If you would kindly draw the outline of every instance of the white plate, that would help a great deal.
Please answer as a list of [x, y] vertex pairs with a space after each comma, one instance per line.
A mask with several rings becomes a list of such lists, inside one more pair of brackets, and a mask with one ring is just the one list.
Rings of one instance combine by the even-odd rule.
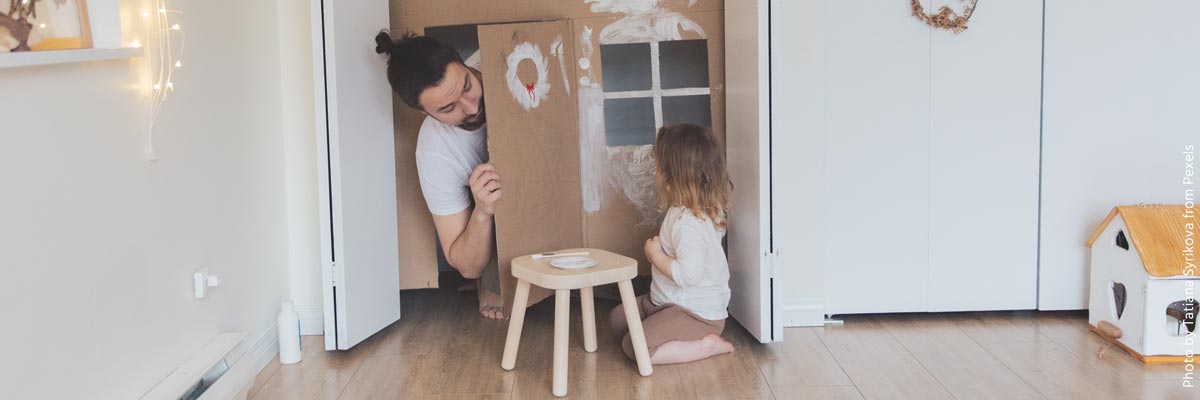
[[580, 256], [570, 256], [568, 257], [555, 258], [549, 262], [553, 266], [562, 269], [580, 269], [590, 267], [596, 265], [597, 261], [593, 258]]

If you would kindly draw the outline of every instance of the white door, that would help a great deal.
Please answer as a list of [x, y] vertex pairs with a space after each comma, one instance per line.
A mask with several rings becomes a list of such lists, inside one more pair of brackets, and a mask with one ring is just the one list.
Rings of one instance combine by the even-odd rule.
[[[929, 137], [922, 145], [928, 148], [928, 202], [929, 256], [927, 306], [930, 312], [1034, 309], [1037, 303], [1039, 175], [1042, 67], [1042, 0], [999, 1], [972, 15], [969, 31], [959, 35], [934, 29], [929, 38]], [[948, 1], [934, 1], [933, 10]]]
[[[927, 311], [929, 286], [929, 119], [930, 29], [904, 12], [909, 3], [864, 8], [854, 2], [826, 2], [825, 16], [854, 15], [854, 24], [827, 22], [825, 31], [826, 93], [825, 131], [827, 228], [825, 232], [828, 249], [825, 273], [826, 314]], [[870, 31], [857, 28], [858, 23], [873, 27]]]
[[775, 300], [771, 267], [770, 182], [770, 87], [768, 39], [768, 0], [727, 0], [725, 12], [726, 35], [727, 147], [728, 166], [734, 186], [734, 207], [730, 220], [728, 243], [732, 296], [729, 309], [731, 315], [762, 343], [782, 340], [782, 325], [776, 321]]
[[825, 272], [827, 244], [827, 217], [825, 160], [825, 39], [826, 25], [825, 0], [770, 0], [771, 71], [777, 71], [770, 76], [772, 126], [782, 127], [771, 135], [771, 245], [775, 249], [773, 261], [776, 320], [786, 327], [825, 326]]
[[374, 51], [374, 35], [389, 24], [388, 2], [363, 0], [312, 0], [314, 71], [317, 105], [319, 189], [323, 268], [322, 273], [326, 350], [347, 350], [400, 318], [396, 185], [392, 99], [383, 61]]
[[[990, 3], [971, 17], [969, 30], [958, 34], [928, 27], [906, 13], [908, 3], [867, 10], [851, 2], [826, 2], [825, 16], [855, 15], [856, 24], [827, 22], [825, 32], [825, 179], [827, 247], [825, 313], [832, 314], [1006, 310], [1034, 308], [1037, 299], [1038, 187], [1042, 3], [1033, 0]], [[926, 4], [926, 11], [940, 9], [941, 0]]]

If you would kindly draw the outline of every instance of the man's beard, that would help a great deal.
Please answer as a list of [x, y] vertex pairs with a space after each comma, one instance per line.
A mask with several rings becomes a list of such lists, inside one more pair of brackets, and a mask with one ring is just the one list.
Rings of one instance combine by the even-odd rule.
[[[474, 131], [483, 127], [486, 123], [486, 110], [484, 96], [481, 95], [479, 101], [479, 109], [475, 117], [466, 119], [459, 125], [460, 128], [469, 131]], [[468, 70], [477, 78], [478, 84], [482, 86], [482, 76], [481, 72], [472, 68], [468, 67]]]
[[481, 95], [479, 102], [479, 110], [476, 115], [472, 118], [465, 119], [458, 127], [468, 131], [474, 131], [483, 127], [486, 123], [486, 112], [484, 99]]

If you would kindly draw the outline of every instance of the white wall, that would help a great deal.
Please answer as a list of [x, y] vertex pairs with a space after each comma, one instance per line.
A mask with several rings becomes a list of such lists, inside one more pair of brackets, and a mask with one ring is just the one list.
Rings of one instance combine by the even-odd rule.
[[322, 323], [321, 264], [318, 202], [317, 197], [317, 154], [313, 78], [313, 51], [309, 1], [277, 0], [278, 7], [279, 46], [283, 140], [286, 170], [290, 291], [302, 323], [302, 333], [306, 335], [319, 335], [323, 333]]
[[1043, 145], [1039, 309], [1086, 309], [1089, 258], [1084, 244], [1113, 206], [1120, 204], [1183, 202], [1184, 144], [1200, 145], [1200, 27], [1194, 20], [1200, 13], [1200, 2], [1176, 0], [1151, 0], [1133, 6], [1128, 2], [1112, 0], [1058, 0], [1046, 2]]
[[[4, 145], [0, 146], [0, 226], [0, 254], [4, 254], [5, 289], [0, 292], [0, 315], [5, 316], [0, 338], [6, 349], [0, 373], [0, 398], [136, 399], [221, 331], [249, 331], [252, 338], [271, 330], [279, 301], [288, 295], [288, 242], [280, 76], [281, 41], [275, 2], [216, 0], [172, 2], [186, 13], [182, 23], [188, 35], [186, 60], [175, 81], [176, 90], [160, 115], [156, 138], [157, 163], [143, 160], [142, 147], [147, 105], [146, 59], [0, 70], [0, 129]], [[201, 267], [222, 275], [223, 283], [204, 300], [192, 299], [190, 274]], [[122, 17], [139, 19], [146, 3], [122, 0]], [[125, 29], [126, 40], [136, 37], [147, 43], [142, 27], [132, 24]], [[307, 33], [288, 39], [308, 43]]]

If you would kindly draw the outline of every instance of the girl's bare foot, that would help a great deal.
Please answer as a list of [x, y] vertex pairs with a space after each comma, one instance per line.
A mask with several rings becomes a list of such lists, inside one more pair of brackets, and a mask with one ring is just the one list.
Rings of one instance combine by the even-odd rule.
[[669, 364], [689, 362], [704, 359], [718, 355], [733, 352], [735, 347], [717, 334], [709, 334], [700, 339], [689, 341], [670, 341], [659, 346], [655, 353], [651, 358], [652, 364]]
[[701, 339], [707, 352], [707, 357], [733, 352], [735, 347], [730, 343], [724, 340], [720, 335], [710, 334]]

